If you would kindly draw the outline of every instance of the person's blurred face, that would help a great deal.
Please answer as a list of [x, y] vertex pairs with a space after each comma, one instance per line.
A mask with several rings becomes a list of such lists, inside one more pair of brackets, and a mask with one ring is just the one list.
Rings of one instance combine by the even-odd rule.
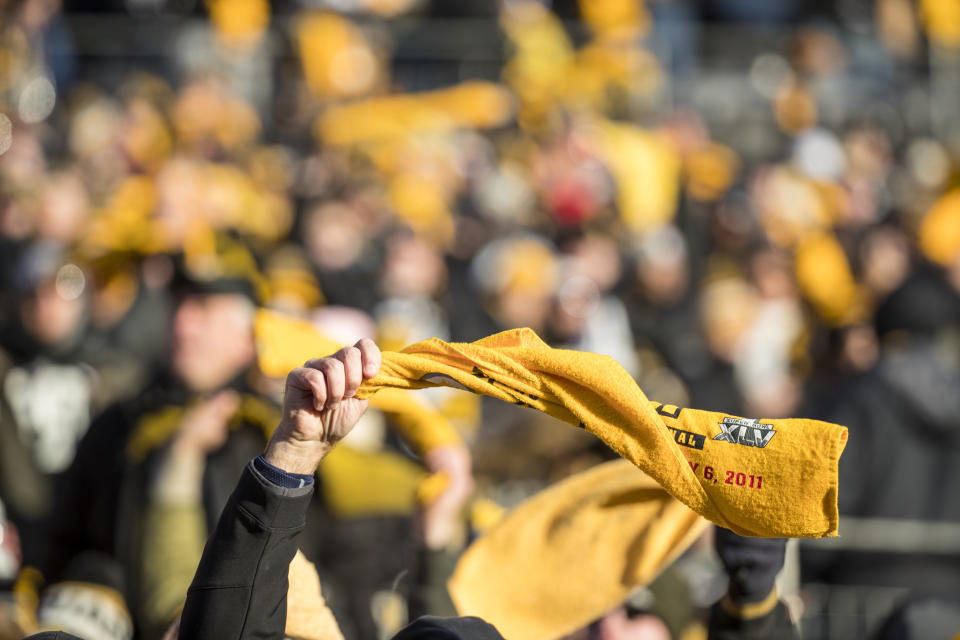
[[652, 615], [644, 614], [629, 617], [624, 607], [620, 607], [606, 615], [598, 624], [594, 636], [595, 640], [671, 640], [670, 632], [662, 620], [658, 617]]
[[21, 321], [26, 330], [42, 345], [55, 345], [70, 337], [82, 322], [85, 300], [81, 295], [64, 295], [64, 291], [60, 291], [53, 280], [39, 284], [28, 292], [20, 304]]
[[686, 291], [689, 280], [689, 271], [685, 260], [679, 258], [675, 260], [651, 261], [641, 261], [637, 268], [637, 278], [642, 290], [649, 301], [657, 305], [669, 305], [680, 299]]
[[363, 252], [366, 241], [364, 231], [356, 224], [356, 218], [348, 205], [338, 202], [323, 204], [309, 212], [305, 218], [303, 228], [305, 245], [309, 256], [314, 265], [325, 271], [333, 271], [345, 269], [353, 265]]
[[252, 331], [253, 305], [246, 297], [238, 294], [191, 294], [181, 299], [174, 316], [171, 362], [173, 373], [193, 391], [202, 392], [214, 390], [226, 383], [252, 363], [255, 353]]
[[44, 238], [67, 245], [77, 237], [83, 226], [88, 214], [89, 202], [86, 190], [78, 175], [71, 173], [63, 173], [50, 178], [45, 187], [37, 226], [37, 233]]
[[658, 617], [650, 614], [628, 615], [625, 607], [621, 606], [608, 613], [602, 618], [594, 622], [588, 627], [567, 636], [562, 640], [671, 640], [671, 634], [664, 622]]
[[425, 240], [414, 236], [397, 236], [388, 243], [386, 262], [382, 278], [383, 289], [388, 295], [403, 296], [431, 296], [442, 288], [446, 280], [446, 269], [442, 256], [437, 248]]

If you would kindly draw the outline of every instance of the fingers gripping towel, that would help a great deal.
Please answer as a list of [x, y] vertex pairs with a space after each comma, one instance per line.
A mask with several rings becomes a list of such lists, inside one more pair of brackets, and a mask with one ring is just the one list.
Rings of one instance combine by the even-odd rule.
[[664, 487], [668, 492], [702, 516], [741, 535], [775, 537], [820, 537], [837, 535], [837, 466], [848, 436], [846, 427], [807, 419], [755, 420], [712, 412], [662, 405], [648, 399], [629, 374], [609, 356], [551, 348], [530, 329], [516, 329], [497, 334], [472, 343], [447, 343], [436, 338], [411, 345], [400, 352], [384, 352], [380, 374], [364, 383], [357, 395], [363, 399], [386, 387], [414, 389], [442, 385], [459, 387], [546, 412], [552, 416], [590, 431]]

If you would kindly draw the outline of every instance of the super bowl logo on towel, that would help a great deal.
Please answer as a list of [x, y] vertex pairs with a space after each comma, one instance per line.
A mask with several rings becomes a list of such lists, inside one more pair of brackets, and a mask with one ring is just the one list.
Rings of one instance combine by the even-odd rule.
[[772, 424], [761, 423], [756, 419], [751, 419], [731, 417], [724, 417], [718, 425], [722, 431], [712, 439], [716, 441], [724, 441], [736, 444], [760, 448], [765, 448], [776, 433]]

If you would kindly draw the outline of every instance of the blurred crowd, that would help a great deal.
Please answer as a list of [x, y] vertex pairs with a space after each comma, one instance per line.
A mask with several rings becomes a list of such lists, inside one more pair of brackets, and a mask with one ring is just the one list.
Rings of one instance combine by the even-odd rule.
[[[658, 402], [765, 418], [803, 415], [847, 425], [851, 439], [841, 463], [840, 509], [852, 532], [841, 543], [800, 545], [794, 607], [810, 637], [861, 637], [906, 594], [960, 594], [960, 403], [960, 122], [952, 80], [960, 69], [960, 5], [950, 0], [815, 3], [669, 0], [467, 3], [457, 7], [415, 0], [124, 2], [1, 0], [0, 22], [0, 525], [0, 581], [19, 615], [46, 583], [102, 581], [127, 596], [126, 632], [154, 638], [174, 616], [207, 534], [240, 471], [275, 425], [281, 375], [262, 362], [275, 341], [289, 350], [293, 328], [267, 326], [266, 317], [311, 326], [337, 346], [367, 335], [391, 350], [429, 337], [468, 342], [503, 329], [529, 326], [552, 345], [612, 355]], [[309, 548], [347, 637], [388, 637], [414, 611], [443, 611], [442, 582], [464, 538], [538, 488], [613, 456], [588, 435], [550, 425], [539, 413], [439, 391], [417, 410], [443, 417], [452, 432], [425, 443], [403, 436], [408, 410], [383, 410], [322, 481], [325, 496], [315, 518], [340, 548], [379, 549], [362, 569]], [[394, 55], [399, 23], [448, 24], [462, 17], [496, 26], [496, 75], [403, 86]], [[71, 19], [104, 11], [131, 12], [141, 26], [165, 14], [179, 20], [164, 64], [144, 63], [133, 49], [103, 77], [76, 46]], [[739, 67], [719, 72], [724, 52], [706, 34], [730, 24], [776, 25], [777, 40]], [[424, 468], [461, 478], [441, 526], [417, 517]], [[370, 465], [379, 465], [383, 490], [356, 487]], [[703, 588], [687, 597], [703, 606]]]

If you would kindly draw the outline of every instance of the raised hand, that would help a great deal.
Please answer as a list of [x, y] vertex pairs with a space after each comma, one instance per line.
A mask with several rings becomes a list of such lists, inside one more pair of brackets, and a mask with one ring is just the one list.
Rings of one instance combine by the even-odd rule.
[[364, 379], [372, 378], [380, 368], [381, 360], [380, 352], [374, 341], [363, 338], [352, 347], [347, 347], [328, 357], [308, 361], [305, 365], [290, 372], [287, 377], [284, 397], [283, 418], [267, 446], [265, 457], [269, 463], [291, 473], [312, 474], [322, 459], [336, 443], [348, 434], [366, 409], [368, 401], [355, 398], [355, 393]]

